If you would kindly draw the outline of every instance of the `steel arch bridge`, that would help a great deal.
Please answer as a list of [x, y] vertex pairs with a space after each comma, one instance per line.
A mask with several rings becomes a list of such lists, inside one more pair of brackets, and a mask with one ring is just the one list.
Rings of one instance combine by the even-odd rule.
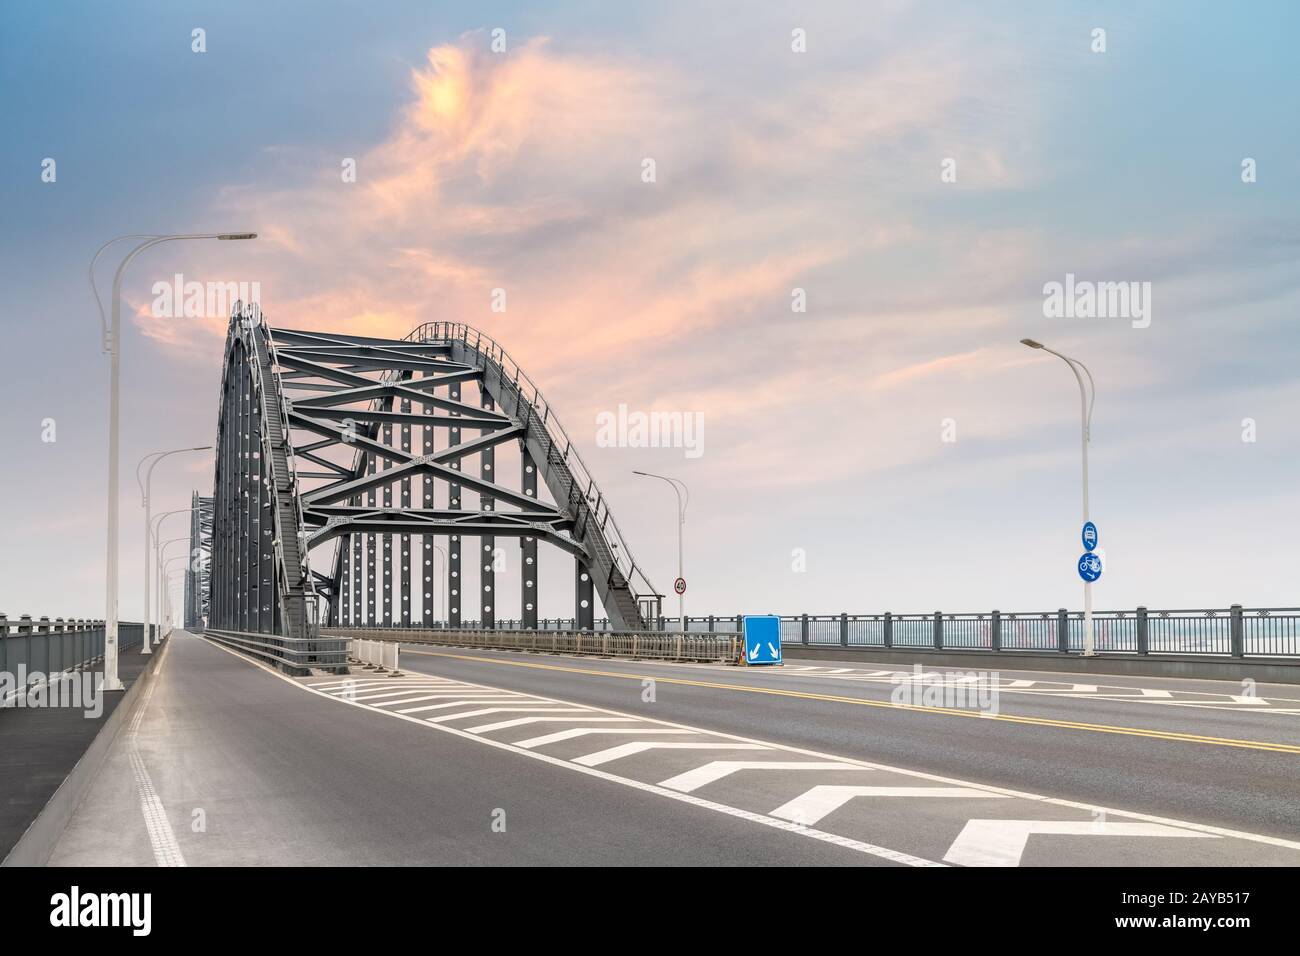
[[[496, 599], [497, 538], [515, 538], [520, 552], [518, 627], [538, 627], [538, 546], [543, 542], [574, 558], [574, 617], [577, 629], [593, 629], [598, 595], [613, 629], [641, 629], [657, 616], [661, 598], [637, 565], [603, 495], [539, 389], [496, 342], [471, 326], [447, 322], [425, 323], [401, 340], [270, 328], [257, 307], [235, 307], [225, 348], [212, 505], [208, 629], [303, 639], [318, 626], [497, 627], [506, 616]], [[445, 615], [434, 616], [438, 555], [445, 556]], [[496, 471], [499, 450], [519, 460], [513, 481]], [[478, 564], [476, 591], [470, 594], [463, 568]]]

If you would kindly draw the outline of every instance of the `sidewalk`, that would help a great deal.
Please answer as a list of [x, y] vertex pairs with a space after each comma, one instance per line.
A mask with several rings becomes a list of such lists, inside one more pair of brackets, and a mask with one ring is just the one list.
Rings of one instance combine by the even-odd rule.
[[[82, 709], [70, 707], [44, 707], [32, 708], [9, 706], [0, 708], [0, 861], [8, 854], [90, 746], [96, 735], [125, 696], [125, 691], [104, 692], [102, 713], [97, 718], [88, 718]], [[136, 647], [122, 652], [119, 658], [119, 676], [128, 690], [152, 658], [143, 654]]]

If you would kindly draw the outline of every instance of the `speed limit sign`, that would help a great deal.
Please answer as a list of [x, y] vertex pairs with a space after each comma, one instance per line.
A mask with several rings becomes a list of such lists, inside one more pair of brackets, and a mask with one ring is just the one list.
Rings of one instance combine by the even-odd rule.
[[686, 583], [684, 578], [678, 577], [674, 583], [674, 591], [679, 595], [683, 595], [686, 590]]

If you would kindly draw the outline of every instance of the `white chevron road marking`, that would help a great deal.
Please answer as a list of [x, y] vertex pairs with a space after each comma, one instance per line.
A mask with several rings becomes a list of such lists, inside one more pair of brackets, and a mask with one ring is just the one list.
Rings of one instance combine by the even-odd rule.
[[856, 797], [954, 798], [1005, 799], [1007, 795], [965, 787], [913, 787], [820, 785], [812, 788], [801, 795], [772, 811], [770, 815], [811, 826]]
[[857, 764], [829, 761], [714, 761], [661, 782], [660, 786], [672, 790], [688, 793], [741, 770], [831, 770], [862, 771], [870, 768]]
[[[528, 712], [541, 713], [589, 713], [585, 708], [561, 707], [551, 707], [531, 705], [526, 707], [522, 706], [508, 707], [495, 707], [442, 715], [434, 717], [425, 718], [428, 722], [435, 723], [496, 713]], [[539, 700], [538, 704], [544, 704]]]
[[665, 742], [639, 741], [624, 744], [574, 759], [574, 762], [584, 766], [592, 767], [625, 757], [656, 749], [691, 750], [701, 749], [750, 750], [767, 750], [771, 748], [758, 744], [727, 742], [701, 743], [689, 742]]
[[561, 717], [546, 716], [538, 717], [515, 718], [474, 727], [466, 728], [468, 733], [482, 733], [535, 723], [547, 723], [578, 722], [591, 723], [604, 722], [633, 723], [640, 722], [638, 718], [626, 717], [581, 716], [575, 717]]
[[512, 702], [519, 699], [515, 696], [483, 697], [471, 699], [461, 699], [457, 694], [457, 699], [447, 702], [400, 710], [396, 713], [405, 714], [412, 714], [463, 706], [477, 705], [488, 702]]
[[944, 856], [944, 862], [965, 866], [1018, 866], [1030, 834], [1092, 836], [1218, 838], [1212, 834], [1158, 824], [1146, 823], [1043, 820], [1012, 820], [970, 819]]
[[614, 734], [696, 734], [700, 732], [691, 730], [653, 727], [614, 728], [579, 727], [514, 742], [512, 744], [525, 749], [593, 734], [605, 735]]

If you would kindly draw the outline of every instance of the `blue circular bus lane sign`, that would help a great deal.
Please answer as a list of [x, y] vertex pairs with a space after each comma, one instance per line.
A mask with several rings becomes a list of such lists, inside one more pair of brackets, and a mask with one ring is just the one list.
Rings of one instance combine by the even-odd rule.
[[1099, 542], [1099, 535], [1097, 527], [1092, 521], [1086, 521], [1082, 528], [1081, 536], [1083, 545], [1086, 551], [1090, 552], [1095, 550]]
[[1081, 578], [1086, 582], [1093, 582], [1099, 579], [1102, 573], [1102, 565], [1100, 557], [1091, 551], [1083, 554], [1078, 561], [1078, 571]]

